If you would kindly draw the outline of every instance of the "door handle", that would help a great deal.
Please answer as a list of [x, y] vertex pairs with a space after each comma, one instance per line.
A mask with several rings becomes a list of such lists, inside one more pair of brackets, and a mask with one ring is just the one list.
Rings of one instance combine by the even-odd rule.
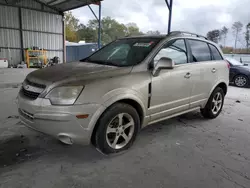
[[189, 72], [185, 74], [187, 75], [183, 76], [188, 79], [189, 78], [191, 77], [191, 73]]
[[216, 71], [216, 69], [214, 67], [211, 71], [213, 72], [211, 73], [215, 73]]

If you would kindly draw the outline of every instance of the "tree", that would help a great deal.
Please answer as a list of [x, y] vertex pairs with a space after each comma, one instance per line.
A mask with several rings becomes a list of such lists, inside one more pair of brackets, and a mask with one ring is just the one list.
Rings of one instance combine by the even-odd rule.
[[232, 29], [235, 35], [235, 44], [234, 48], [236, 49], [237, 46], [238, 36], [242, 29], [243, 25], [242, 23], [238, 21], [239, 22], [235, 22], [232, 26]]
[[215, 30], [209, 31], [207, 34], [207, 38], [212, 41], [216, 43], [218, 43], [220, 35], [220, 31], [217, 29]]
[[81, 24], [80, 23], [79, 28], [77, 32], [77, 36], [78, 40], [83, 40], [88, 43], [91, 42], [93, 42], [97, 40], [97, 38], [95, 30], [91, 29], [93, 28], [88, 27], [83, 24]]
[[221, 30], [220, 33], [220, 38], [223, 39], [223, 45], [225, 48], [226, 44], [226, 40], [229, 28], [228, 30], [228, 28], [224, 26]]
[[250, 24], [249, 22], [246, 26], [246, 30], [245, 37], [246, 43], [247, 53], [249, 49], [250, 39]]
[[141, 35], [144, 33], [140, 32], [139, 27], [135, 24], [137, 23], [130, 23], [126, 25], [126, 35], [128, 36], [132, 36]]
[[[83, 40], [87, 42], [97, 42], [98, 40], [98, 20], [94, 19], [88, 21], [87, 25], [81, 24], [79, 24], [79, 20], [74, 17], [71, 12], [69, 12], [65, 14], [66, 31], [66, 39], [69, 41], [76, 41]], [[126, 25], [123, 24], [110, 17], [104, 17], [101, 21], [101, 36], [102, 44], [106, 44], [111, 42], [112, 41], [122, 37], [134, 35], [139, 35], [143, 34], [135, 23], [130, 23]]]
[[76, 42], [77, 40], [77, 32], [78, 28], [79, 20], [72, 15], [72, 12], [69, 12], [65, 13], [65, 18], [64, 16], [65, 22], [66, 37], [66, 41], [67, 40], [71, 42]]
[[156, 31], [148, 31], [147, 34], [150, 35], [160, 35], [160, 33], [157, 29]]

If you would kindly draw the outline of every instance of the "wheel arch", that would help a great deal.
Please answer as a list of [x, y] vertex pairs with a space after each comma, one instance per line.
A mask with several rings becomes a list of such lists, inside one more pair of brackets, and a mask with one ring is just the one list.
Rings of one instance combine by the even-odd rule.
[[224, 82], [222, 82], [218, 84], [217, 85], [213, 90], [218, 87], [219, 87], [224, 91], [224, 95], [226, 95], [228, 90], [228, 87], [226, 83]]
[[125, 97], [116, 97], [116, 100], [112, 99], [112, 102], [108, 101], [105, 104], [105, 109], [103, 110], [102, 111], [97, 119], [94, 124], [90, 140], [93, 145], [95, 145], [95, 136], [98, 126], [98, 122], [100, 118], [103, 114], [106, 111], [113, 105], [117, 103], [123, 103], [131, 105], [137, 112], [139, 116], [140, 120], [140, 128], [143, 124], [144, 120], [145, 113], [146, 115], [145, 109], [143, 105], [142, 101], [137, 98], [133, 97], [127, 97], [123, 96]]

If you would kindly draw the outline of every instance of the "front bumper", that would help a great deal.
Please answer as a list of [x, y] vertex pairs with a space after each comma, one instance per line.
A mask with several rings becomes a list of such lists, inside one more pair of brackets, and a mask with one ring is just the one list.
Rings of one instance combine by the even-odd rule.
[[[89, 144], [91, 138], [93, 127], [91, 124], [91, 118], [95, 118], [94, 115], [101, 105], [96, 104], [92, 104], [65, 106], [56, 106], [52, 105], [48, 99], [38, 98], [35, 100], [28, 99], [20, 93], [17, 98], [18, 109], [20, 118], [23, 123], [28, 127], [32, 129], [52, 136], [67, 144], [71, 144], [75, 143], [82, 144]], [[75, 116], [81, 114], [88, 114], [88, 117], [84, 119], [79, 119]]]

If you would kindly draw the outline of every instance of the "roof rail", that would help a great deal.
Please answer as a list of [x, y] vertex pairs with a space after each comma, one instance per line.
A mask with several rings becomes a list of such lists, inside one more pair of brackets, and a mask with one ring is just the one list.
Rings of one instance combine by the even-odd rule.
[[177, 35], [175, 34], [185, 35], [185, 34], [198, 37], [202, 38], [206, 38], [204, 39], [208, 40], [207, 37], [194, 33], [183, 31], [173, 31], [168, 34], [169, 35]]

